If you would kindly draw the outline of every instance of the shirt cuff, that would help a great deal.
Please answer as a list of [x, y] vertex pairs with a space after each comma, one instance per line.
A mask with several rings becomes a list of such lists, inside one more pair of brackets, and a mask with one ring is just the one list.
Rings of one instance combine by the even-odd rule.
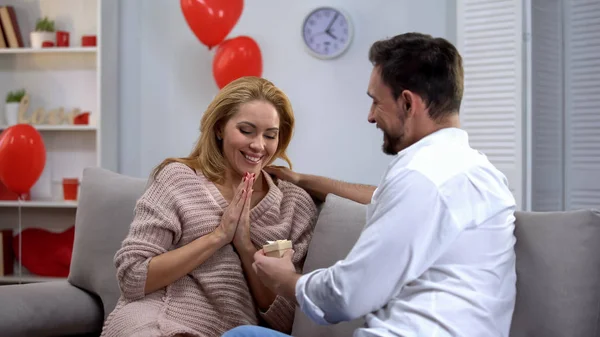
[[298, 280], [296, 284], [295, 290], [295, 294], [298, 305], [301, 310], [305, 314], [314, 322], [320, 325], [329, 325], [332, 324], [328, 322], [324, 319], [325, 314], [310, 298], [311, 293], [308, 293], [308, 283], [314, 275], [326, 269], [318, 269], [302, 276]]

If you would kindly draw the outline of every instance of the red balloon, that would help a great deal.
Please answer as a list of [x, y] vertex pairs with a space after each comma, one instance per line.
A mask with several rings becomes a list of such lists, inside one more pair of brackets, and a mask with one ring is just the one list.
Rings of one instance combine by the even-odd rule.
[[258, 44], [251, 38], [247, 36], [242, 36], [226, 40], [218, 47], [213, 60], [213, 75], [219, 88], [222, 88], [232, 81], [245, 76], [253, 76], [260, 77], [262, 74], [262, 55]]
[[199, 40], [210, 49], [224, 41], [235, 25], [241, 15], [243, 8], [243, 0], [180, 0], [181, 9], [188, 25]]
[[11, 191], [20, 195], [28, 192], [38, 180], [42, 173], [46, 162], [46, 149], [42, 138], [39, 132], [33, 126], [26, 124], [17, 124], [6, 129], [0, 136], [0, 181]]

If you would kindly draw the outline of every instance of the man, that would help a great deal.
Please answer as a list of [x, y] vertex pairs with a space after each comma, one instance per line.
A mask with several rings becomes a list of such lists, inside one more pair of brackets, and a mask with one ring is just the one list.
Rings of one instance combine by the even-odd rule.
[[[467, 133], [459, 128], [459, 111], [463, 90], [463, 72], [461, 56], [452, 44], [443, 39], [415, 33], [407, 33], [373, 44], [369, 57], [374, 66], [367, 92], [373, 100], [368, 119], [384, 132], [383, 152], [394, 156], [377, 188], [337, 182], [323, 177], [304, 175], [279, 168], [269, 170], [280, 178], [290, 180], [322, 199], [330, 192], [368, 205], [366, 227], [348, 256], [331, 267], [302, 276], [295, 273], [289, 254], [280, 259], [266, 257], [261, 251], [256, 254], [254, 267], [264, 284], [278, 294], [296, 301], [303, 312], [318, 324], [333, 324], [365, 316], [366, 326], [355, 331], [355, 337], [376, 336], [461, 336], [465, 337], [508, 336], [515, 300], [515, 284], [514, 221], [515, 201], [507, 185], [506, 178], [480, 153], [469, 146]], [[279, 336], [279, 333], [257, 327], [239, 327], [224, 336]]]

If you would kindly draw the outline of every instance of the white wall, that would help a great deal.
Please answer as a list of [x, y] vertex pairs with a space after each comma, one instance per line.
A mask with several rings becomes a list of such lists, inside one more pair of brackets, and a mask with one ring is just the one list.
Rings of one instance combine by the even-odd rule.
[[[381, 153], [382, 134], [366, 121], [370, 102], [366, 93], [371, 66], [367, 57], [369, 47], [374, 41], [408, 31], [417, 31], [447, 38], [455, 42], [455, 1], [437, 0], [412, 1], [408, 0], [320, 0], [287, 1], [273, 0], [257, 1], [247, 1], [239, 22], [229, 36], [249, 35], [259, 43], [263, 56], [263, 76], [271, 80], [289, 95], [296, 113], [297, 126], [289, 153], [297, 171], [330, 176], [354, 182], [377, 184], [390, 158]], [[137, 1], [120, 1], [120, 68], [120, 172], [136, 176], [145, 176], [165, 157], [187, 155], [198, 136], [199, 121], [204, 110], [218, 90], [213, 80], [211, 67], [212, 55], [195, 37], [186, 24], [177, 1]], [[317, 60], [304, 51], [301, 39], [300, 29], [303, 18], [311, 9], [321, 5], [332, 5], [342, 7], [350, 14], [355, 28], [355, 38], [348, 52], [340, 58], [332, 61]]]

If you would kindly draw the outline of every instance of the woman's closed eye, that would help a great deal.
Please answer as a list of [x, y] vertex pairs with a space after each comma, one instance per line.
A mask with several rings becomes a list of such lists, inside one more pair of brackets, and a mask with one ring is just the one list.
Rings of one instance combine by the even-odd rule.
[[[264, 134], [264, 136], [265, 138], [273, 140], [277, 138], [277, 134], [270, 133], [268, 134]], [[242, 134], [247, 135], [249, 135], [253, 133], [253, 131], [248, 130], [241, 128], [239, 130]]]

